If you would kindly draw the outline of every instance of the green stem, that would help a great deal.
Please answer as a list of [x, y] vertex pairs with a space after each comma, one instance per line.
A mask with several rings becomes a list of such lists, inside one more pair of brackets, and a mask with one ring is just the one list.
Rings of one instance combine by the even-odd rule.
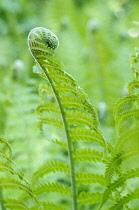
[[72, 196], [73, 202], [72, 200], [73, 204], [73, 210], [77, 210], [78, 209], [77, 198], [77, 191], [75, 175], [75, 170], [73, 154], [72, 143], [68, 128], [68, 125], [65, 115], [60, 99], [58, 92], [57, 92], [52, 80], [46, 70], [41, 64], [40, 62], [39, 65], [40, 65], [49, 81], [54, 93], [61, 112], [63, 123], [64, 126], [67, 139], [68, 149], [69, 158], [70, 166], [71, 180]]

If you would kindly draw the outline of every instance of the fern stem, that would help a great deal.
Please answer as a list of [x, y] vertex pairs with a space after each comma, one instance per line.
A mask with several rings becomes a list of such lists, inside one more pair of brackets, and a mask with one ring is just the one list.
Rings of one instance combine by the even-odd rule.
[[52, 80], [46, 70], [41, 64], [39, 61], [39, 64], [43, 70], [48, 79], [49, 82], [55, 95], [59, 108], [60, 109], [63, 122], [63, 124], [64, 126], [67, 139], [68, 148], [69, 160], [70, 164], [71, 180], [72, 196], [73, 202], [72, 200], [73, 204], [73, 210], [77, 210], [78, 209], [77, 198], [77, 191], [75, 175], [75, 167], [73, 155], [72, 143], [68, 128], [68, 125], [65, 115], [60, 99], [58, 92], [56, 90]]

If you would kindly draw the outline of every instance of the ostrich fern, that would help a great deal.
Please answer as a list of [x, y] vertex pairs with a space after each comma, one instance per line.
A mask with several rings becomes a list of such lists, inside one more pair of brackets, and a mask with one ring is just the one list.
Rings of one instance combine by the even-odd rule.
[[[82, 149], [80, 148], [76, 149], [74, 141], [81, 141], [94, 142], [100, 144], [107, 151], [107, 145], [98, 127], [98, 121], [97, 114], [93, 106], [91, 105], [87, 96], [77, 83], [69, 74], [65, 72], [62, 65], [51, 57], [58, 45], [58, 39], [52, 32], [46, 29], [39, 27], [32, 30], [29, 34], [29, 48], [32, 54], [40, 67], [37, 67], [38, 74], [47, 80], [47, 85], [44, 85], [41, 87], [42, 91], [46, 91], [48, 93], [52, 96], [53, 100], [43, 103], [39, 105], [38, 110], [40, 114], [40, 119], [41, 123], [52, 124], [52, 125], [64, 130], [67, 141], [67, 148], [69, 160], [69, 165], [65, 166], [62, 162], [53, 161], [44, 165], [35, 172], [34, 177], [41, 176], [52, 171], [70, 172], [71, 182], [71, 187], [73, 204], [72, 205], [74, 210], [78, 210], [78, 203], [82, 204], [85, 197], [89, 201], [84, 201], [87, 203], [94, 200], [98, 201], [102, 194], [93, 194], [82, 192], [78, 195], [77, 190], [77, 182], [75, 166], [75, 162], [80, 161], [95, 161], [99, 162], [104, 161], [104, 153], [93, 149], [93, 150], [86, 148]], [[56, 117], [47, 117], [43, 116], [43, 112], [51, 112], [55, 113]], [[83, 178], [84, 174], [78, 172], [78, 179]], [[63, 141], [58, 140], [62, 146]], [[91, 174], [86, 174], [87, 177]]]

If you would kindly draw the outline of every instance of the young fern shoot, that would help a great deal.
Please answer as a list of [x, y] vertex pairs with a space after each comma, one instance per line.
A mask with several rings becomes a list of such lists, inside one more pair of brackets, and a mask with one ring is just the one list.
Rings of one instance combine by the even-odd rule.
[[[61, 141], [57, 140], [54, 142], [66, 148], [68, 152], [69, 162], [70, 167], [59, 161], [52, 161], [48, 162], [37, 170], [34, 174], [33, 179], [34, 185], [37, 179], [52, 171], [55, 172], [60, 171], [58, 172], [70, 173], [71, 180], [72, 208], [73, 210], [77, 210], [79, 205], [85, 204], [86, 205], [93, 203], [100, 202], [102, 195], [101, 193], [97, 193], [81, 192], [78, 196], [77, 188], [77, 184], [80, 185], [81, 184], [79, 180], [84, 180], [85, 184], [92, 184], [91, 179], [96, 183], [97, 182], [104, 183], [103, 177], [97, 174], [85, 173], [80, 172], [76, 174], [75, 167], [75, 162], [81, 161], [100, 162], [106, 162], [103, 152], [98, 151], [94, 149], [86, 148], [82, 148], [76, 149], [74, 146], [74, 142], [81, 141], [93, 143], [98, 143], [106, 151], [107, 148], [106, 143], [101, 133], [98, 128], [98, 121], [97, 114], [94, 108], [90, 103], [88, 98], [84, 91], [80, 88], [75, 80], [67, 73], [63, 69], [62, 64], [52, 58], [52, 56], [59, 44], [58, 38], [49, 30], [41, 27], [37, 27], [30, 31], [28, 38], [28, 42], [29, 48], [34, 58], [39, 65], [39, 67], [35, 67], [35, 71], [42, 77], [47, 80], [47, 85], [41, 85], [40, 91], [41, 95], [44, 91], [53, 97], [54, 100], [46, 101], [40, 105], [37, 110], [39, 114], [40, 118], [40, 123], [50, 124], [56, 127], [64, 130], [67, 141], [67, 144]], [[43, 116], [43, 112], [50, 112], [55, 114], [59, 117], [51, 117], [55, 115], [48, 117]], [[56, 190], [61, 189], [66, 189], [65, 186], [58, 184]], [[52, 185], [56, 185], [56, 183], [51, 183], [51, 187]], [[42, 189], [42, 186], [39, 187]], [[69, 192], [69, 189], [66, 190]]]
[[51, 69], [58, 69], [60, 72], [60, 65], [52, 60], [51, 57], [58, 46], [59, 44], [58, 38], [52, 32], [47, 29], [43, 28], [35, 28], [30, 32], [29, 37], [29, 47], [34, 57], [41, 67], [48, 80], [50, 84], [58, 104], [63, 122], [64, 128], [66, 133], [68, 148], [70, 164], [71, 174], [72, 191], [73, 201], [73, 205], [75, 210], [77, 209], [77, 193], [76, 188], [75, 173], [73, 155], [72, 150], [73, 150], [69, 132], [68, 124], [67, 121], [63, 107], [61, 103], [60, 97], [55, 84], [49, 73], [50, 70], [51, 72]]

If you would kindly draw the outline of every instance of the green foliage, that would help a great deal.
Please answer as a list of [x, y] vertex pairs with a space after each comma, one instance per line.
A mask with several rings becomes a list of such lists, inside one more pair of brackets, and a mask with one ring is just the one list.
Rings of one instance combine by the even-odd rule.
[[[138, 50], [135, 55], [130, 57], [130, 65], [134, 78], [128, 84], [126, 89], [122, 87], [131, 77], [127, 60], [131, 49], [138, 45], [138, 38], [131, 39], [129, 35], [138, 36], [138, 22], [134, 21], [134, 29], [131, 25], [131, 20], [137, 20], [139, 3], [135, 1], [114, 1], [110, 0], [86, 1], [59, 0], [45, 1], [8, 1], [2, 0], [0, 7], [2, 35], [0, 41], [2, 52], [0, 52], [0, 130], [9, 142], [1, 136], [0, 141], [1, 145], [0, 154], [1, 189], [0, 194], [2, 210], [13, 209], [30, 209], [34, 210], [41, 209], [78, 209], [85, 210], [112, 209], [138, 209], [138, 176], [138, 166], [139, 146], [138, 142], [139, 128], [138, 122], [139, 116], [138, 107], [139, 99], [138, 90], [139, 86], [138, 69]], [[31, 71], [33, 61], [27, 50], [26, 39], [29, 30], [37, 25], [52, 29], [58, 36], [60, 40], [60, 47], [55, 53], [56, 60], [52, 56], [58, 44], [58, 38], [48, 29], [42, 33], [34, 29], [31, 33], [39, 33], [38, 37], [34, 35], [30, 37], [34, 44], [30, 46], [37, 62], [32, 71], [39, 75], [40, 79]], [[40, 105], [37, 91], [39, 83]], [[39, 117], [38, 123], [35, 114], [35, 110]], [[112, 116], [113, 105], [116, 99], [114, 110]], [[57, 60], [62, 60], [63, 64]], [[68, 73], [74, 76], [72, 78]], [[83, 86], [84, 90], [79, 85]]]

